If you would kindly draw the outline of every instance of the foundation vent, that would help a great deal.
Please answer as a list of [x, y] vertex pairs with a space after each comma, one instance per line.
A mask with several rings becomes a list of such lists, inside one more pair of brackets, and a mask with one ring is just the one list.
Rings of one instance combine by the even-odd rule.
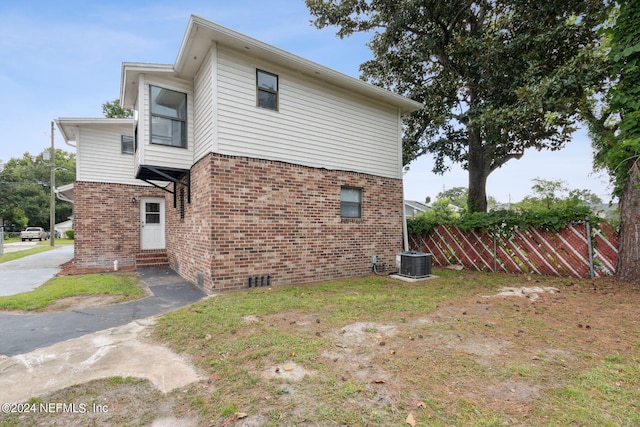
[[249, 276], [247, 280], [247, 287], [250, 288], [254, 288], [267, 286], [271, 286], [271, 275], [262, 275], [260, 276]]

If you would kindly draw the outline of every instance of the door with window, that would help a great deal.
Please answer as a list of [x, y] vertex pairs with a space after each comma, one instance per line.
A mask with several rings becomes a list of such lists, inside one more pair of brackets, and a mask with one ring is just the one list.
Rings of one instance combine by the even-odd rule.
[[165, 249], [165, 200], [162, 198], [141, 198], [141, 250], [160, 249]]

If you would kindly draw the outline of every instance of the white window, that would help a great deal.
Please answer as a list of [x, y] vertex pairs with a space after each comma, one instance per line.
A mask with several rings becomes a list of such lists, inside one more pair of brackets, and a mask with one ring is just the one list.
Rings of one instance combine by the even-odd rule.
[[341, 218], [362, 218], [362, 189], [358, 188], [348, 187], [342, 187], [341, 190], [340, 201], [341, 199]]
[[154, 86], [150, 86], [151, 118], [151, 143], [186, 148], [187, 143], [186, 138], [187, 94], [171, 90]]
[[257, 106], [260, 107], [277, 111], [278, 109], [278, 76], [261, 70], [256, 70], [257, 101]]

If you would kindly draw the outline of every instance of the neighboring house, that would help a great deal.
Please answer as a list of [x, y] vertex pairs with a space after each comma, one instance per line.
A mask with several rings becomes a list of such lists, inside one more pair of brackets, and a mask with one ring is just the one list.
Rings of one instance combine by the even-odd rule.
[[420, 104], [192, 15], [174, 65], [123, 63], [120, 100], [123, 107], [135, 110], [135, 119], [57, 119], [57, 124], [67, 143], [75, 140], [77, 172], [72, 195], [74, 203], [75, 265], [79, 268], [109, 268], [116, 259], [121, 267], [134, 266], [146, 253], [166, 254], [170, 266], [186, 279], [208, 290], [300, 283], [362, 275], [371, 271], [371, 256], [388, 265], [395, 265], [395, 254], [402, 251], [402, 175], [401, 116], [420, 108]]
[[65, 221], [55, 224], [54, 228], [56, 232], [58, 232], [60, 237], [65, 238], [66, 236], [66, 231], [68, 230], [72, 230], [73, 228], [73, 221], [74, 220], [70, 219], [66, 221]]
[[72, 183], [73, 184], [68, 184], [55, 188], [55, 193], [58, 199], [68, 202], [73, 203], [73, 194], [74, 184]]
[[408, 200], [404, 200], [404, 210], [406, 218], [415, 218], [419, 214], [424, 212], [431, 208], [423, 203], [416, 201]]

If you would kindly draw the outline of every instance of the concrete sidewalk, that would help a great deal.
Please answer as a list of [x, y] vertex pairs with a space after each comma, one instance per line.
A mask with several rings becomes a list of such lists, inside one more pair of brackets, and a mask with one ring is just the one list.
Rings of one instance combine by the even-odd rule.
[[151, 332], [149, 328], [156, 322], [154, 318], [133, 321], [125, 325], [62, 342], [25, 354], [3, 359], [0, 355], [0, 402], [25, 402], [31, 398], [74, 385], [97, 379], [115, 376], [148, 378], [161, 392], [166, 393], [176, 388], [198, 381], [200, 378], [194, 367], [185, 359], [163, 346], [152, 342], [147, 338]]
[[28, 292], [36, 288], [55, 276], [61, 270], [59, 266], [72, 259], [74, 255], [74, 245], [61, 245], [52, 250], [32, 255], [0, 264], [0, 296], [14, 295], [19, 293]]

